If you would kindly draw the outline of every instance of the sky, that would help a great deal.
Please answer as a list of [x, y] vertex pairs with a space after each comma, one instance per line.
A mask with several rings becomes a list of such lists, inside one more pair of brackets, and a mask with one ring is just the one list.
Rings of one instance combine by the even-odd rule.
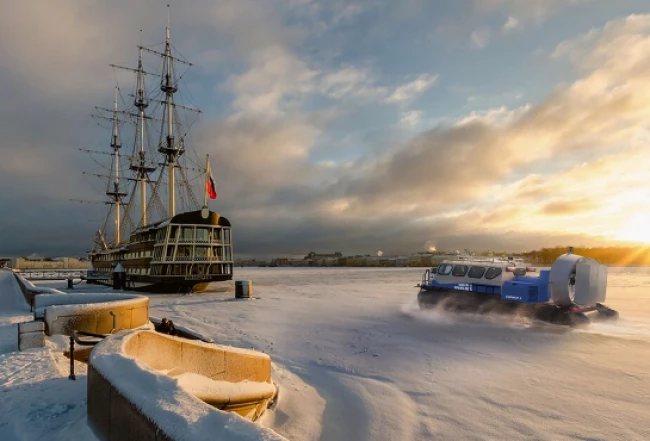
[[[271, 0], [199, 0], [166, 2], [153, 0], [71, 0], [20, 2], [0, 0], [0, 255], [81, 255], [91, 248], [94, 232], [103, 224], [104, 205], [76, 203], [69, 199], [101, 200], [102, 185], [81, 172], [97, 169], [96, 158], [78, 149], [109, 149], [110, 131], [89, 116], [97, 105], [110, 107], [116, 83], [124, 96], [134, 88], [131, 73], [110, 68], [109, 63], [135, 66], [138, 43], [159, 48], [164, 39], [167, 2], [171, 7], [171, 34], [175, 49], [195, 65], [182, 78], [189, 102], [203, 111], [193, 126], [191, 146], [199, 157], [209, 152], [219, 197], [209, 207], [232, 220], [235, 252], [238, 256], [303, 255], [312, 250], [323, 252], [404, 254], [429, 248], [520, 251], [555, 245], [598, 246], [633, 242], [650, 243], [650, 131], [650, 4], [644, 0]], [[133, 140], [123, 135], [123, 144], [131, 149]]]

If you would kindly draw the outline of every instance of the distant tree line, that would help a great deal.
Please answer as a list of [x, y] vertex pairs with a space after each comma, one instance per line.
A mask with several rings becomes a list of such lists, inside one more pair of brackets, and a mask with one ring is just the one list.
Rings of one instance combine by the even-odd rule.
[[[592, 248], [580, 247], [574, 247], [573, 252], [582, 256], [592, 258], [603, 264], [611, 266], [650, 266], [650, 247], [613, 247], [596, 247]], [[569, 246], [559, 246], [552, 248], [543, 248], [539, 250], [532, 251], [521, 254], [524, 260], [543, 265], [550, 265], [561, 255], [567, 253]]]

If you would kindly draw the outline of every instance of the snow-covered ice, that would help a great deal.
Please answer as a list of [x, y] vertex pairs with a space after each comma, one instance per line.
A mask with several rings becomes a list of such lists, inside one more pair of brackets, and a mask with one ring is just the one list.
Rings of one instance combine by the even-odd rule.
[[[151, 315], [167, 318], [212, 337], [217, 343], [259, 349], [271, 355], [274, 365], [274, 380], [281, 387], [277, 404], [263, 416], [261, 423], [291, 440], [414, 440], [437, 439], [470, 440], [649, 440], [650, 432], [650, 269], [610, 269], [607, 304], [622, 313], [619, 322], [596, 324], [579, 331], [534, 326], [526, 320], [506, 317], [455, 316], [434, 311], [419, 311], [414, 301], [422, 269], [320, 268], [236, 268], [236, 279], [252, 279], [254, 300], [232, 300], [233, 293], [217, 292], [184, 296], [151, 296]], [[76, 439], [84, 439], [85, 381], [82, 374], [76, 383], [57, 377], [67, 389], [45, 388], [50, 375], [45, 367], [47, 349], [25, 353], [5, 353], [0, 360], [0, 383], [3, 396], [12, 396], [12, 407], [0, 399], [0, 439], [65, 439], [74, 432]], [[51, 423], [24, 424], [29, 412], [58, 413], [40, 401], [84, 405], [61, 413]], [[74, 291], [106, 289], [81, 284]], [[35, 395], [21, 393], [16, 387], [38, 390]]]

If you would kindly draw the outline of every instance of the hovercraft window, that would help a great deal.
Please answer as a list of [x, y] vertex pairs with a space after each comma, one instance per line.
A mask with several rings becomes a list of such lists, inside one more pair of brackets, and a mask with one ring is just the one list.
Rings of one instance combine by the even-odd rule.
[[441, 275], [448, 275], [451, 273], [453, 266], [454, 265], [446, 264], [441, 264], [438, 268], [438, 274]]
[[490, 280], [494, 279], [502, 274], [502, 268], [498, 268], [492, 267], [487, 269], [485, 276], [486, 279]]
[[473, 278], [478, 279], [482, 278], [485, 272], [485, 267], [472, 266], [469, 271], [468, 276], [469, 278]]
[[514, 273], [513, 271], [514, 276], [525, 276], [526, 274], [526, 268], [518, 267], [519, 268], [515, 268]]
[[453, 267], [452, 275], [455, 276], [460, 277], [464, 277], [468, 270], [468, 266], [464, 265], [457, 265]]

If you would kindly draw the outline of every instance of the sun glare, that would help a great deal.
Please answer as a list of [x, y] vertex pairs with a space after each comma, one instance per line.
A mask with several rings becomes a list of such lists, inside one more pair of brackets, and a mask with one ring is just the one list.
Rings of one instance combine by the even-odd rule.
[[625, 241], [640, 243], [650, 244], [650, 214], [642, 213], [636, 213], [627, 218], [618, 231], [614, 236], [615, 239]]

